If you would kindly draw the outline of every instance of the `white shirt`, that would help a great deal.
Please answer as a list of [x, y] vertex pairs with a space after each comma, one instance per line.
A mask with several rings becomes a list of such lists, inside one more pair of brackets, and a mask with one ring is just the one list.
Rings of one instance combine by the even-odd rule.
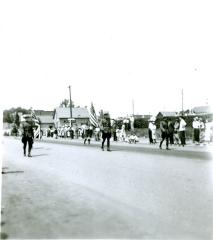
[[185, 131], [186, 129], [186, 124], [185, 120], [181, 119], [180, 122], [179, 131]]
[[193, 127], [194, 128], [196, 129], [200, 128], [200, 124], [199, 121], [195, 121], [197, 120], [193, 121], [193, 125], [192, 123]]

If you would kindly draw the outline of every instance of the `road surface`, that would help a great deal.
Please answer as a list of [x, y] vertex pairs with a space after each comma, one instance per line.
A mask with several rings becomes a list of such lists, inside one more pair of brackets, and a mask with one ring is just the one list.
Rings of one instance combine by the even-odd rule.
[[116, 144], [112, 145], [112, 152], [101, 151], [100, 146], [94, 143], [89, 146], [75, 141], [70, 144], [56, 141], [52, 143], [44, 142], [35, 142], [32, 153], [33, 157], [29, 158], [22, 155], [22, 145], [20, 141], [6, 136], [3, 140], [3, 151], [2, 200], [2, 230], [4, 238], [12, 239], [16, 238], [37, 239], [94, 238], [98, 239], [102, 238], [175, 239], [213, 239], [213, 161], [210, 153], [201, 149], [189, 148], [174, 149], [170, 151], [160, 150], [156, 147], [140, 145]]

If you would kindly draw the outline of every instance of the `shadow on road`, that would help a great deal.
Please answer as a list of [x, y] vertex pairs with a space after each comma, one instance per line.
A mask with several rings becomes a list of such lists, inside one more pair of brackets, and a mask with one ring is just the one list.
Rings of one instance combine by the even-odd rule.
[[6, 171], [8, 172], [2, 171], [2, 174], [17, 173], [24, 173], [24, 171]]
[[32, 157], [47, 156], [49, 155], [47, 154], [40, 154], [34, 155], [33, 153]]

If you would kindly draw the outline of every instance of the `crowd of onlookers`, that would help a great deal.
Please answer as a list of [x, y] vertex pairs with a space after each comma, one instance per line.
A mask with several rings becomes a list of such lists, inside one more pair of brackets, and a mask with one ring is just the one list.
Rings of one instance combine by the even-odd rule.
[[[58, 138], [67, 139], [65, 138], [74, 139], [84, 139], [84, 143], [88, 142], [89, 144], [92, 137], [96, 141], [100, 141], [102, 133], [100, 127], [94, 127], [90, 124], [83, 124], [80, 126], [75, 125], [71, 127], [65, 124], [65, 125], [55, 128], [51, 126], [42, 134], [44, 136], [53, 138], [57, 139]], [[126, 131], [124, 123], [121, 128], [120, 128], [116, 126], [112, 126], [112, 137], [113, 141], [120, 141], [124, 142], [135, 143], [139, 141], [139, 140], [134, 131]]]
[[[203, 119], [200, 117], [196, 117], [193, 119], [192, 126], [193, 129], [192, 134], [192, 141], [197, 145], [207, 144], [211, 142], [213, 142], [213, 122], [207, 119]], [[175, 119], [169, 118], [163, 118], [166, 122], [167, 126], [167, 132], [170, 146], [171, 145], [185, 145], [186, 131], [186, 127], [187, 125], [183, 117], [180, 117]], [[149, 140], [150, 144], [155, 143], [156, 143], [157, 136], [156, 131], [157, 127], [156, 126], [155, 120], [156, 119], [152, 118], [149, 121], [148, 130], [149, 136]]]

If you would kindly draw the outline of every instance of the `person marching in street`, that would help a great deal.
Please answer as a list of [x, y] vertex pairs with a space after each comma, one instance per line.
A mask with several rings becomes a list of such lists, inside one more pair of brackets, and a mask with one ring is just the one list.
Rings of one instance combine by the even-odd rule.
[[33, 126], [33, 122], [31, 116], [26, 115], [24, 118], [25, 118], [25, 120], [22, 124], [21, 126], [22, 128], [22, 135], [23, 151], [25, 157], [26, 155], [26, 150], [28, 144], [28, 157], [32, 157], [31, 152], [33, 144], [34, 135]]
[[173, 119], [168, 119], [168, 127], [169, 137], [169, 141], [170, 145], [173, 145], [174, 143], [174, 124], [172, 120]]
[[179, 117], [180, 122], [179, 129], [179, 135], [182, 147], [183, 145], [183, 148], [186, 144], [185, 137], [186, 139], [185, 135], [186, 127], [186, 123], [182, 116]]
[[102, 144], [101, 146], [103, 152], [104, 150], [104, 145], [106, 138], [107, 140], [107, 151], [112, 151], [110, 150], [110, 146], [111, 130], [111, 125], [109, 113], [104, 113], [103, 116], [103, 120], [102, 118], [101, 122], [100, 126], [101, 124], [102, 138]]
[[169, 150], [170, 150], [169, 147], [169, 137], [168, 126], [168, 122], [166, 117], [163, 117], [163, 119], [160, 123], [161, 134], [161, 138], [162, 138], [160, 143], [159, 148], [162, 149], [162, 144], [165, 139], [166, 139], [166, 149]]

